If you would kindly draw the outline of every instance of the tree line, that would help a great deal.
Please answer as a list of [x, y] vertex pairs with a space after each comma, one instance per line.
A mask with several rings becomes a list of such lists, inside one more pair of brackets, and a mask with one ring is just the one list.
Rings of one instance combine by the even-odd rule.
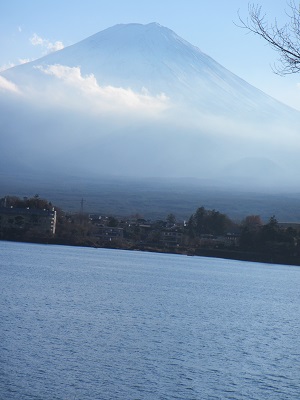
[[165, 219], [153, 221], [145, 220], [142, 216], [138, 215], [127, 217], [90, 215], [79, 212], [70, 214], [54, 206], [57, 213], [56, 235], [40, 235], [35, 230], [22, 231], [16, 217], [12, 222], [9, 231], [1, 227], [1, 209], [9, 207], [53, 210], [52, 203], [36, 195], [30, 198], [20, 198], [12, 196], [7, 196], [0, 200], [0, 239], [5, 240], [12, 240], [39, 241], [51, 243], [100, 247], [109, 247], [158, 251], [168, 251], [189, 254], [218, 255], [230, 258], [241, 258], [275, 260], [285, 263], [300, 263], [300, 230], [292, 226], [286, 227], [279, 223], [275, 216], [271, 216], [268, 222], [264, 223], [259, 215], [248, 215], [241, 221], [234, 221], [225, 214], [213, 209], [207, 209], [203, 206], [199, 207], [186, 221], [178, 221], [173, 213], [168, 214]]

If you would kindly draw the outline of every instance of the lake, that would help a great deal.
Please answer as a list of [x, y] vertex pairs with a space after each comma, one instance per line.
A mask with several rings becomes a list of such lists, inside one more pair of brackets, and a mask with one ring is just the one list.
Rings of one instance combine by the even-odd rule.
[[273, 265], [189, 256], [115, 250], [0, 242], [0, 363], [0, 398], [4, 400], [17, 399], [108, 400], [167, 399], [201, 400], [212, 399], [261, 400], [266, 399], [299, 400], [300, 386], [300, 267]]

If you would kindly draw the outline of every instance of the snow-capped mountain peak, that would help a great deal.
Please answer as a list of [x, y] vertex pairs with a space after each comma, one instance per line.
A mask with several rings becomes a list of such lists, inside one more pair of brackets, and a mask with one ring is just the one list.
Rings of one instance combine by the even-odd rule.
[[143, 89], [147, 89], [152, 95], [159, 95], [163, 93], [175, 103], [180, 102], [207, 112], [220, 113], [257, 111], [272, 112], [279, 107], [277, 102], [250, 85], [229, 71], [203, 52], [180, 37], [171, 30], [154, 22], [146, 25], [136, 23], [128, 24], [119, 24], [91, 36], [78, 43], [46, 56], [28, 64], [16, 67], [2, 74], [10, 80], [22, 83], [21, 76], [32, 79], [42, 79], [37, 72], [37, 67], [44, 67], [56, 64], [80, 69], [82, 76], [93, 74], [101, 86], [110, 86], [126, 88], [139, 92]]
[[[6, 70], [0, 74], [0, 85], [11, 97], [0, 96], [0, 105], [3, 109], [2, 132], [7, 132], [6, 141], [2, 141], [3, 165], [11, 165], [16, 149], [27, 158], [23, 163], [33, 164], [41, 159], [51, 165], [53, 154], [49, 155], [45, 144], [51, 145], [55, 139], [54, 149], [61, 166], [65, 167], [64, 160], [59, 154], [68, 154], [69, 168], [78, 168], [78, 159], [87, 171], [96, 170], [105, 173], [116, 173], [174, 176], [215, 176], [228, 165], [241, 165], [240, 160], [267, 159], [277, 165], [286, 164], [283, 170], [298, 157], [299, 144], [297, 127], [300, 120], [299, 113], [282, 104], [246, 82], [169, 29], [155, 22], [144, 25], [136, 23], [115, 25], [68, 47], [29, 63]], [[26, 145], [21, 139], [24, 132], [27, 137]], [[30, 143], [35, 143], [33, 152]]]

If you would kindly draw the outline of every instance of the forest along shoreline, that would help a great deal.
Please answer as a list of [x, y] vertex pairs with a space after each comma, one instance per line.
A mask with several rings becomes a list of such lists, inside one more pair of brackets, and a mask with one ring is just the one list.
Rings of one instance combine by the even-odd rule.
[[239, 222], [232, 221], [227, 215], [215, 210], [210, 210], [200, 207], [186, 221], [177, 221], [176, 216], [170, 212], [165, 219], [155, 220], [147, 220], [138, 214], [127, 217], [121, 217], [109, 215], [64, 212], [50, 202], [36, 195], [32, 197], [21, 198], [14, 196], [6, 196], [0, 200], [0, 240], [90, 247], [99, 248], [108, 248], [201, 256], [267, 263], [294, 265], [300, 265], [300, 223], [279, 223], [274, 215], [267, 222], [263, 222], [259, 215], [249, 215]]

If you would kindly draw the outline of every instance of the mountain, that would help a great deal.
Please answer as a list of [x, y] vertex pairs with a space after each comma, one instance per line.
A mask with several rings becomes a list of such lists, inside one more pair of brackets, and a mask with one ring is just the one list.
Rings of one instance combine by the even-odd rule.
[[39, 84], [42, 79], [42, 75], [49, 74], [57, 77], [63, 71], [49, 69], [49, 66], [58, 65], [76, 68], [80, 66], [81, 76], [93, 75], [100, 86], [108, 86], [129, 88], [139, 93], [145, 89], [153, 95], [165, 94], [176, 102], [180, 101], [184, 104], [194, 105], [215, 114], [221, 110], [225, 112], [246, 111], [270, 112], [288, 110], [284, 106], [227, 70], [207, 55], [178, 36], [173, 31], [156, 23], [146, 25], [136, 24], [121, 24], [98, 33], [76, 44], [46, 56], [38, 60], [12, 68], [1, 74], [5, 77], [19, 84], [26, 84], [29, 79]]
[[[300, 113], [282, 104], [244, 81], [169, 29], [155, 23], [146, 25], [136, 24], [122, 24], [109, 28], [73, 45], [29, 63], [8, 69], [0, 74], [0, 105], [3, 117], [0, 123], [1, 145], [0, 154], [0, 168], [3, 173], [25, 171], [29, 174], [59, 174], [65, 178], [69, 175], [87, 176], [192, 177], [221, 181], [229, 185], [234, 182], [256, 185], [254, 183], [295, 186], [299, 183], [298, 169], [299, 135], [297, 128], [300, 121]], [[264, 170], [262, 175], [259, 166]]]

